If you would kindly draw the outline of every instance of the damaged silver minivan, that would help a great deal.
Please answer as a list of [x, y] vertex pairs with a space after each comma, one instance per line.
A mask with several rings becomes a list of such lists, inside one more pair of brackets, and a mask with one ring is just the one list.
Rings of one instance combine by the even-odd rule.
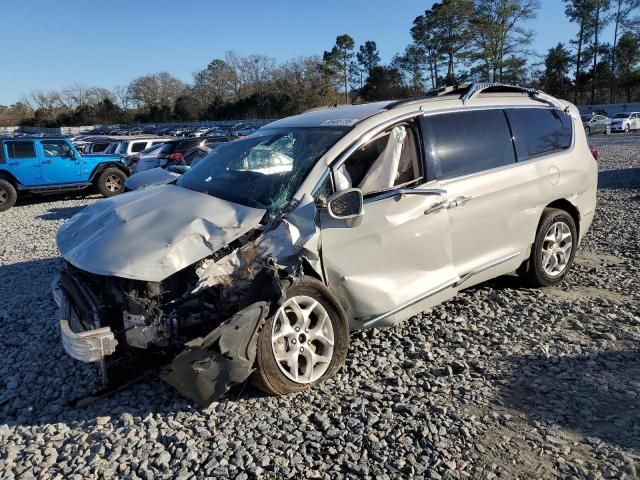
[[267, 392], [278, 395], [307, 389], [333, 376], [344, 364], [351, 330], [392, 325], [454, 296], [459, 290], [516, 270], [534, 286], [558, 284], [570, 270], [577, 246], [592, 222], [596, 201], [597, 166], [586, 139], [577, 108], [533, 89], [497, 84], [474, 84], [447, 88], [425, 98], [322, 109], [271, 123], [247, 138], [221, 146], [174, 183], [101, 200], [78, 213], [61, 228], [56, 240], [66, 265], [52, 285], [60, 309], [62, 342], [67, 352], [76, 359], [100, 364], [103, 382], [111, 383], [146, 364], [162, 365], [160, 376], [184, 394], [204, 406], [250, 376]]

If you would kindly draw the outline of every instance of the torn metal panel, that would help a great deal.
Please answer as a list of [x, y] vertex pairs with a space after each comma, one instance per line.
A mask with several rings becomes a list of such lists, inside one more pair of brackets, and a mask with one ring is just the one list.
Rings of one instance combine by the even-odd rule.
[[57, 245], [63, 257], [76, 267], [97, 274], [131, 279], [157, 282], [210, 255], [259, 225], [266, 211], [240, 205], [173, 185], [164, 185], [102, 200], [84, 209], [62, 227], [57, 236]]
[[320, 247], [320, 234], [315, 222], [316, 208], [313, 198], [306, 194], [295, 208], [290, 212], [272, 229], [267, 231], [255, 240], [237, 249], [220, 259], [207, 259], [197, 268], [196, 273], [200, 279], [193, 293], [218, 285], [230, 288], [248, 284], [265, 265], [272, 261], [279, 267], [288, 270], [291, 274], [300, 267], [302, 258], [306, 259], [317, 272], [321, 272], [319, 251]]
[[258, 334], [269, 312], [269, 302], [257, 302], [240, 311], [205, 337], [192, 340], [186, 344], [186, 349], [176, 357], [160, 376], [182, 394], [192, 399], [204, 407], [224, 394], [232, 385], [245, 381], [253, 371], [253, 367], [256, 355]]

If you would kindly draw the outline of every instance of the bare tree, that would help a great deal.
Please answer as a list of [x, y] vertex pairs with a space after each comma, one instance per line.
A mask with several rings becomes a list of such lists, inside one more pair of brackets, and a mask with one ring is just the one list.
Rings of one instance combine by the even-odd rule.
[[505, 67], [509, 67], [517, 57], [530, 54], [529, 47], [534, 36], [533, 31], [525, 29], [522, 24], [527, 21], [534, 18], [539, 7], [539, 0], [476, 0], [476, 9], [471, 24], [473, 28], [477, 59], [482, 62], [484, 73], [490, 81], [503, 81]]
[[640, 0], [614, 0], [614, 12], [613, 16], [614, 30], [613, 44], [611, 52], [611, 68], [610, 91], [610, 103], [614, 103], [614, 99], [616, 84], [616, 51], [620, 35], [637, 27], [640, 23], [640, 18], [631, 14], [636, 13], [640, 7]]

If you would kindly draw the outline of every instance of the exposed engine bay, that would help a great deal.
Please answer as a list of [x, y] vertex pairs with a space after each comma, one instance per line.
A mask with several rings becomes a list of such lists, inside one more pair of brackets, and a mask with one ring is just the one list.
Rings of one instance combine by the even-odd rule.
[[[257, 337], [266, 318], [275, 313], [283, 301], [286, 290], [295, 284], [302, 274], [303, 266], [319, 261], [317, 228], [312, 220], [297, 226], [293, 222], [306, 216], [297, 216], [294, 208], [288, 216], [250, 230], [211, 254], [159, 281], [138, 280], [90, 272], [67, 261], [57, 284], [68, 304], [68, 325], [73, 335], [81, 336], [104, 328], [112, 335], [111, 346], [99, 356], [103, 385], [107, 388], [126, 382], [142, 368], [161, 366], [160, 376], [186, 396], [205, 406], [226, 392], [232, 385], [245, 381], [253, 371]], [[311, 198], [301, 208], [316, 209]], [[63, 344], [69, 353], [79, 359], [69, 348], [63, 332]]]

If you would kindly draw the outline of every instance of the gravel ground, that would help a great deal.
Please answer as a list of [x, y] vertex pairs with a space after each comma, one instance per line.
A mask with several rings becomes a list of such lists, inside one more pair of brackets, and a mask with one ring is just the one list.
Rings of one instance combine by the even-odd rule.
[[48, 289], [51, 276], [58, 266], [54, 235], [61, 223], [96, 198], [32, 200], [1, 214], [0, 243], [0, 478], [88, 478], [116, 476], [128, 478], [392, 478], [638, 478], [640, 474], [640, 296], [640, 135], [592, 137], [600, 152], [601, 183], [597, 217], [582, 246], [572, 274], [560, 287], [537, 290], [524, 288], [516, 277], [507, 276], [466, 291], [454, 300], [392, 329], [354, 334], [345, 368], [335, 379], [310, 392], [278, 398], [267, 397], [249, 386], [239, 386], [206, 410], [199, 409], [154, 377], [83, 408], [69, 408], [67, 401], [92, 391], [94, 369], [68, 358], [60, 345], [56, 323], [57, 312]]

